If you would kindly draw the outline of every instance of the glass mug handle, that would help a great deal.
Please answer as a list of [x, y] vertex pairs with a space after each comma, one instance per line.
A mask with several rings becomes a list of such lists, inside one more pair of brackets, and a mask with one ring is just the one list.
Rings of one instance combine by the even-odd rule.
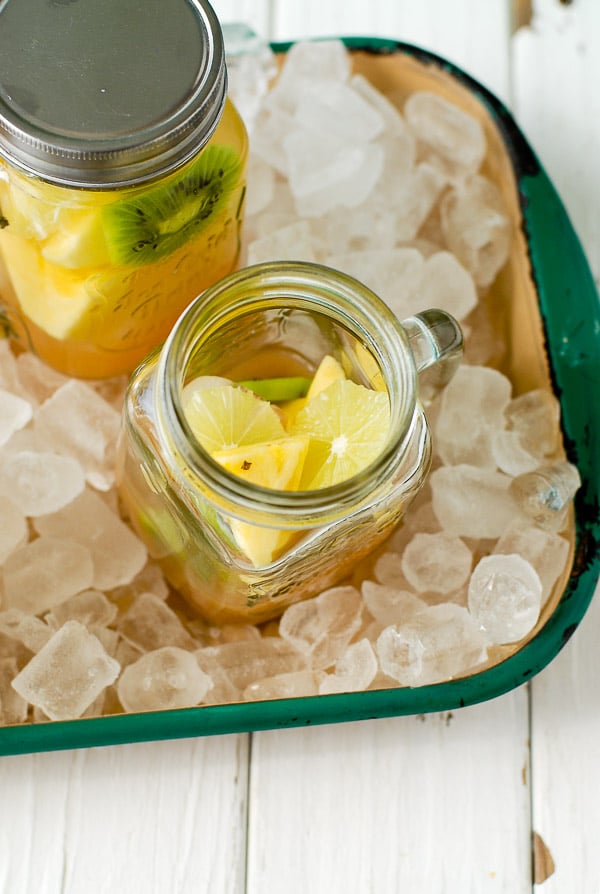
[[429, 309], [403, 320], [401, 324], [405, 331], [418, 376], [419, 396], [422, 403], [427, 404], [446, 386], [453, 376], [461, 361], [463, 353], [463, 333], [457, 321], [449, 314], [439, 309]]

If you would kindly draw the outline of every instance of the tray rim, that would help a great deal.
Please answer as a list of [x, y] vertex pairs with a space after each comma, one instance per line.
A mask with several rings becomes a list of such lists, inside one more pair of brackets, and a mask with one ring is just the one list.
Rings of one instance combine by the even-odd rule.
[[[490, 113], [511, 158], [517, 184], [527, 248], [539, 304], [553, 389], [560, 401], [567, 457], [579, 466], [584, 484], [575, 501], [575, 552], [573, 569], [556, 609], [538, 633], [518, 651], [492, 667], [469, 676], [417, 688], [406, 687], [329, 695], [216, 705], [0, 727], [0, 754], [13, 754], [212, 735], [447, 711], [493, 699], [523, 684], [549, 664], [571, 637], [587, 610], [600, 574], [600, 415], [593, 417], [594, 402], [589, 383], [600, 385], [600, 301], [588, 262], [561, 200], [535, 154], [510, 112], [492, 92], [451, 61], [416, 45], [387, 38], [354, 36], [340, 38], [349, 50], [378, 54], [405, 53], [423, 64], [440, 67], [473, 93]], [[294, 41], [271, 43], [276, 54], [288, 51]], [[540, 242], [566, 247], [564, 251], [542, 252]], [[565, 344], [565, 318], [572, 330], [572, 339]], [[573, 400], [573, 394], [584, 395], [590, 390], [590, 400]], [[576, 291], [577, 303], [569, 300]], [[570, 264], [560, 263], [567, 256]]]

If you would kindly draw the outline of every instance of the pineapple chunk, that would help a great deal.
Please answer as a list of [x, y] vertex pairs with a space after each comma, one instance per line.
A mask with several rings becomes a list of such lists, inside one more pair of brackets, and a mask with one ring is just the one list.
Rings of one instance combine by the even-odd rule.
[[[212, 457], [231, 473], [256, 485], [274, 489], [292, 491], [298, 488], [310, 440], [308, 436], [294, 436], [266, 442], [257, 443], [215, 452]], [[271, 563], [297, 535], [294, 531], [273, 529], [255, 525], [232, 517], [230, 521], [231, 528], [239, 546], [255, 567], [260, 567]]]
[[24, 315], [47, 334], [61, 340], [71, 336], [76, 332], [80, 334], [89, 324], [89, 314], [96, 301], [88, 291], [85, 279], [72, 273], [46, 263], [37, 249], [27, 241], [4, 230], [0, 239], [5, 264]]

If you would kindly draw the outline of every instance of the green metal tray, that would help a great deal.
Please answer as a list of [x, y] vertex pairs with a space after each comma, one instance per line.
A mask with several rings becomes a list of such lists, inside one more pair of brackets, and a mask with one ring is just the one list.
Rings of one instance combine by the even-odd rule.
[[[395, 60], [408, 60], [417, 69], [443, 78], [471, 97], [489, 118], [511, 161], [513, 198], [520, 218], [526, 271], [537, 306], [532, 331], [539, 327], [537, 351], [543, 355], [549, 379], [561, 405], [563, 431], [568, 458], [577, 465], [584, 483], [575, 500], [574, 560], [571, 573], [558, 601], [536, 634], [520, 649], [491, 668], [459, 679], [418, 688], [400, 688], [344, 694], [214, 706], [14, 726], [0, 728], [0, 754], [31, 752], [328, 723], [451, 710], [493, 698], [519, 686], [543, 669], [568, 641], [582, 619], [592, 597], [600, 571], [600, 519], [599, 515], [600, 441], [600, 301], [583, 251], [563, 206], [550, 181], [509, 112], [487, 89], [451, 63], [418, 47], [390, 40], [352, 37], [343, 42], [370, 67], [394, 65]], [[290, 44], [275, 44], [274, 51], [284, 54]], [[518, 314], [531, 312], [518, 307]]]

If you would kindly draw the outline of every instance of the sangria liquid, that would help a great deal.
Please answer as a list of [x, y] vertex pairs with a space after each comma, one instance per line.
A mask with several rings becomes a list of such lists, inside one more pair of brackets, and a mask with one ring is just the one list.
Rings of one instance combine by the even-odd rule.
[[130, 372], [168, 333], [183, 309], [203, 290], [235, 269], [239, 258], [244, 197], [247, 138], [244, 126], [234, 106], [227, 100], [221, 120], [206, 147], [181, 169], [148, 185], [124, 189], [96, 191], [54, 185], [0, 163], [0, 261], [4, 261], [8, 282], [0, 291], [0, 307], [13, 336], [22, 345], [65, 374], [94, 379]]

